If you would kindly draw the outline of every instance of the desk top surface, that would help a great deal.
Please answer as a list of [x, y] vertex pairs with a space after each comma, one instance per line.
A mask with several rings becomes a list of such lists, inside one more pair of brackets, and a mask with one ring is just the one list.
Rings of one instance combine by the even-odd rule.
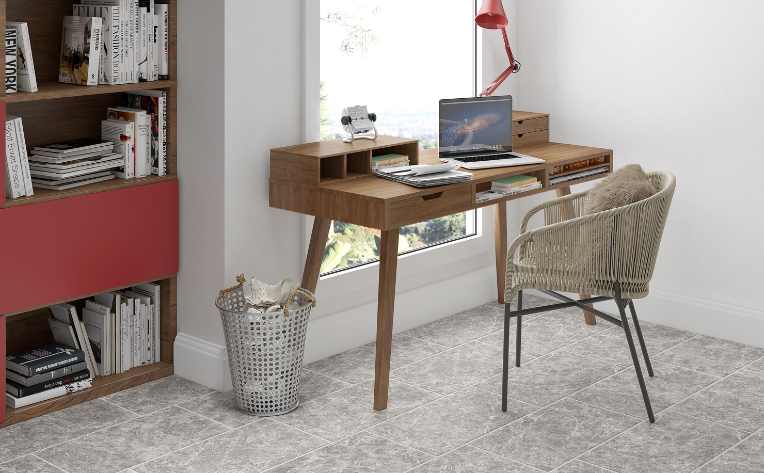
[[[473, 176], [471, 180], [461, 183], [429, 188], [418, 188], [373, 176], [363, 176], [350, 179], [340, 179], [322, 183], [319, 188], [363, 198], [393, 200], [436, 192], [456, 186], [460, 186], [492, 181], [510, 176], [536, 172], [555, 165], [577, 160], [596, 157], [611, 153], [611, 149], [606, 149], [549, 142], [516, 149], [518, 153], [528, 154], [545, 160], [545, 164], [497, 168], [469, 171]], [[425, 150], [420, 157], [421, 163], [434, 162], [437, 156], [437, 150]]]

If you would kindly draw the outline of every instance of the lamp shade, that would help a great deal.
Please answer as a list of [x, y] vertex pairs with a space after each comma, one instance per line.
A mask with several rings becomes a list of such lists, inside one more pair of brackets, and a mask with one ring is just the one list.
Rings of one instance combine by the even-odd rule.
[[484, 0], [483, 4], [478, 13], [475, 19], [478, 26], [487, 29], [497, 29], [505, 27], [508, 25], [508, 20], [501, 0]]

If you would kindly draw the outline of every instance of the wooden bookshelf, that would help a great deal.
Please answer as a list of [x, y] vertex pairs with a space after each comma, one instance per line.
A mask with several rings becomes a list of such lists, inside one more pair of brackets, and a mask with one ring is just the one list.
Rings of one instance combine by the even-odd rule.
[[[177, 0], [156, 0], [169, 5], [170, 17], [169, 46], [170, 67], [168, 80], [119, 85], [80, 86], [57, 83], [63, 16], [71, 15], [74, 0], [0, 0], [0, 28], [4, 29], [6, 20], [28, 22], [39, 92], [0, 95], [0, 126], [4, 126], [6, 115], [20, 116], [23, 120], [26, 142], [29, 147], [73, 139], [100, 137], [100, 123], [108, 107], [122, 104], [125, 91], [166, 90], [168, 99], [168, 175], [126, 180], [117, 179], [66, 191], [51, 191], [36, 189], [34, 197], [6, 200], [3, 183], [0, 189], [0, 275], [4, 282], [0, 287], [0, 374], [5, 372], [5, 355], [50, 341], [47, 306], [152, 281], [161, 284], [161, 362], [133, 369], [123, 374], [95, 378], [93, 388], [19, 409], [5, 409], [4, 402], [0, 403], [0, 425], [7, 426], [173, 374], [173, 345], [177, 332], [176, 277], [178, 266], [177, 83]], [[5, 172], [3, 164], [0, 168], [0, 179], [4, 184]], [[5, 392], [5, 378], [0, 377], [0, 391]], [[4, 69], [0, 67], [0, 83], [4, 83]]]

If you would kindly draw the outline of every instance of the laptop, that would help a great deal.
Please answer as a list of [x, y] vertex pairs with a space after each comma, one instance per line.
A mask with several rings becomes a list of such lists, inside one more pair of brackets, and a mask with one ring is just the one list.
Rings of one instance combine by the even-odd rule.
[[543, 163], [541, 159], [512, 152], [512, 96], [499, 96], [450, 99], [444, 99], [439, 102], [439, 158], [456, 161], [464, 168], [472, 170]]

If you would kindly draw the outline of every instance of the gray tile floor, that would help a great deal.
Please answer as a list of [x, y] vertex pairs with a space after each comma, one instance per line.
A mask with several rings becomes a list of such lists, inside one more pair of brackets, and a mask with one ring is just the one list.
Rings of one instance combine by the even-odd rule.
[[[570, 310], [527, 318], [524, 324], [525, 351], [522, 368], [511, 369], [509, 411], [503, 414], [499, 408], [502, 308], [492, 303], [395, 336], [390, 408], [382, 413], [371, 410], [374, 346], [364, 346], [305, 367], [301, 407], [290, 415], [262, 420], [236, 411], [229, 393], [218, 393], [175, 376], [0, 430], [0, 473], [223, 473], [280, 472], [331, 473], [407, 472], [522, 473], [549, 471], [560, 473], [764, 473], [764, 350], [646, 323], [643, 328], [657, 375], [647, 383], [658, 418], [654, 425], [648, 423], [621, 329], [608, 325], [584, 326], [579, 312]], [[542, 300], [528, 295], [528, 305]]]

